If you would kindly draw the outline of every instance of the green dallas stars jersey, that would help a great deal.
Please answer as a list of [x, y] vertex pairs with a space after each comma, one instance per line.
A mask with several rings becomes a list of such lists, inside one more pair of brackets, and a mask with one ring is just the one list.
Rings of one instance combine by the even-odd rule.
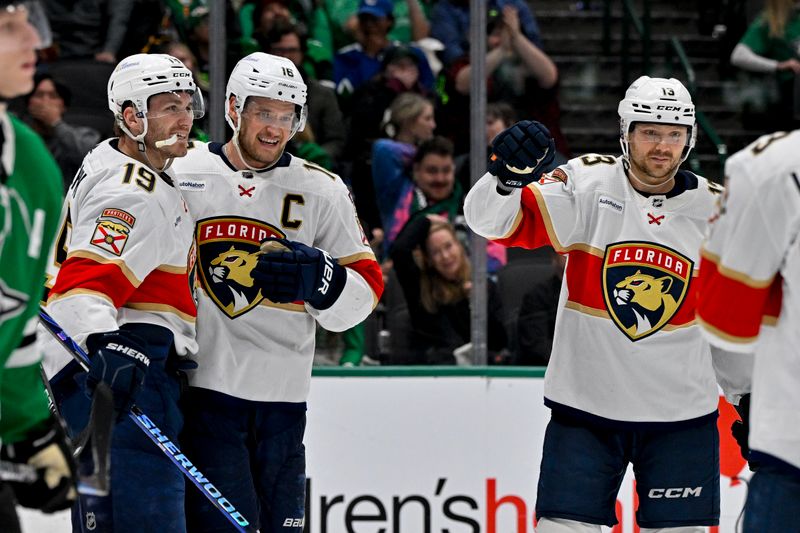
[[2, 164], [8, 175], [7, 181], [0, 186], [0, 442], [13, 442], [23, 439], [26, 433], [49, 417], [47, 401], [39, 371], [41, 354], [36, 342], [36, 323], [39, 305], [43, 295], [47, 261], [60, 216], [62, 197], [62, 181], [61, 172], [42, 141], [33, 131], [16, 119], [0, 111], [0, 121], [5, 139], [2, 148]]

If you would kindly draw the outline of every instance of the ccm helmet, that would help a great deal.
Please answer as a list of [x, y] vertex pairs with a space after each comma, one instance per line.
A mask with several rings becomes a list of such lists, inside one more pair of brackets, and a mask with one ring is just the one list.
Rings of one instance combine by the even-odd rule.
[[[258, 96], [295, 104], [295, 119], [292, 125], [291, 136], [304, 129], [307, 115], [306, 99], [307, 88], [298, 69], [292, 61], [286, 58], [261, 52], [255, 52], [239, 60], [229, 78], [226, 91], [226, 109], [231, 96], [235, 96], [234, 107], [239, 117], [244, 109], [247, 97]], [[226, 111], [226, 120], [235, 133], [238, 134], [238, 124], [234, 124], [232, 119]]]
[[[204, 109], [202, 96], [195, 83], [191, 71], [178, 59], [166, 54], [136, 54], [126, 58], [120, 62], [110, 76], [107, 91], [109, 108], [114, 115], [117, 123], [128, 136], [137, 141], [142, 141], [147, 133], [147, 123], [148, 99], [152, 96], [163, 93], [185, 91], [192, 95], [192, 106], [195, 119], [204, 116]], [[122, 114], [125, 103], [130, 103], [136, 111], [137, 116], [144, 120], [144, 131], [135, 137], [126, 126]]]
[[681, 82], [676, 79], [654, 78], [642, 76], [630, 85], [626, 92], [625, 98], [619, 102], [618, 112], [620, 119], [620, 142], [622, 149], [623, 157], [627, 160], [629, 156], [629, 135], [634, 123], [639, 122], [666, 124], [676, 124], [688, 127], [687, 136], [687, 143], [683, 151], [681, 161], [685, 161], [696, 142], [695, 108], [692, 102], [691, 95]]

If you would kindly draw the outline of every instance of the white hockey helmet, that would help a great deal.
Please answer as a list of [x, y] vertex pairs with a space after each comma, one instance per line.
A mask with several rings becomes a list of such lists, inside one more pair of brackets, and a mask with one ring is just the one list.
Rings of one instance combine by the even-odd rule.
[[681, 161], [685, 160], [695, 145], [697, 134], [695, 118], [695, 109], [690, 93], [680, 81], [674, 78], [653, 78], [646, 76], [641, 76], [629, 86], [624, 99], [619, 102], [618, 113], [620, 117], [620, 142], [624, 159], [629, 159], [629, 135], [633, 125], [637, 122], [684, 125], [688, 127], [687, 136], [687, 143], [684, 148]]
[[[192, 106], [194, 119], [200, 118], [205, 114], [202, 96], [196, 85], [191, 71], [178, 59], [166, 54], [135, 54], [124, 59], [116, 66], [109, 79], [107, 90], [109, 108], [114, 115], [117, 123], [124, 132], [134, 140], [141, 141], [147, 133], [147, 122], [148, 100], [151, 96], [163, 93], [185, 91], [192, 95]], [[128, 101], [132, 105], [138, 116], [144, 120], [144, 130], [140, 135], [134, 136], [125, 125], [122, 115], [124, 106]]]
[[230, 127], [237, 133], [238, 129], [227, 111], [231, 95], [235, 97], [234, 108], [240, 117], [245, 105], [246, 99], [251, 96], [258, 96], [295, 104], [295, 112], [296, 118], [292, 125], [291, 136], [304, 129], [307, 115], [306, 97], [307, 93], [307, 87], [299, 71], [293, 62], [286, 58], [261, 52], [254, 52], [243, 58], [236, 64], [228, 80], [226, 92], [226, 110], [225, 117]]

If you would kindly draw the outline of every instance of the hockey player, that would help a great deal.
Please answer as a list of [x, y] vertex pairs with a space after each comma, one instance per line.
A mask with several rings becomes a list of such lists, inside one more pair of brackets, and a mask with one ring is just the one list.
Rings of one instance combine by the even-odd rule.
[[19, 504], [50, 512], [69, 507], [75, 496], [71, 455], [64, 434], [49, 411], [39, 368], [41, 355], [36, 336], [37, 311], [41, 298], [48, 253], [57, 229], [61, 200], [61, 173], [42, 141], [33, 131], [6, 112], [6, 101], [32, 90], [37, 48], [48, 45], [50, 31], [39, 2], [0, 1], [0, 107], [0, 456], [3, 461], [30, 464], [44, 474], [34, 483], [0, 483], [0, 530], [7, 533], [21, 531], [14, 509], [14, 494]]
[[82, 496], [73, 513], [73, 530], [98, 532], [185, 531], [183, 475], [125, 415], [135, 401], [174, 443], [183, 422], [177, 404], [180, 392], [178, 370], [185, 362], [185, 356], [196, 352], [195, 331], [196, 310], [190, 289], [189, 272], [192, 266], [193, 226], [183, 196], [167, 170], [172, 160], [187, 154], [188, 136], [194, 119], [203, 115], [202, 99], [189, 70], [173, 56], [137, 54], [120, 61], [108, 82], [108, 102], [120, 136], [102, 142], [87, 155], [67, 194], [61, 233], [56, 243], [47, 309], [75, 340], [86, 347], [91, 359], [91, 370], [84, 374], [63, 350], [47, 351], [47, 367], [58, 406], [74, 435], [86, 426], [91, 395], [100, 381], [111, 387], [117, 418], [111, 449], [110, 496]]
[[[466, 221], [478, 233], [506, 245], [532, 248], [549, 245], [568, 257], [559, 303], [552, 354], [545, 378], [545, 403], [553, 413], [546, 431], [536, 504], [539, 533], [594, 532], [615, 524], [615, 498], [629, 462], [633, 464], [639, 501], [637, 520], [643, 531], [700, 532], [719, 521], [719, 439], [716, 424], [718, 396], [710, 349], [694, 320], [698, 255], [705, 226], [722, 188], [679, 167], [696, 143], [695, 111], [689, 93], [678, 80], [642, 77], [631, 84], [619, 105], [622, 157], [589, 154], [572, 160], [543, 176], [540, 170], [553, 159], [554, 146], [548, 131], [539, 123], [523, 120], [496, 137], [489, 169], [468, 194], [465, 204]], [[722, 360], [720, 382], [735, 402], [747, 389], [748, 366], [735, 367], [736, 360]], [[664, 497], [666, 489], [681, 488], [681, 497]]]
[[[226, 94], [226, 118], [234, 133], [228, 143], [196, 144], [187, 157], [174, 165], [195, 221], [198, 252], [198, 368], [190, 373], [190, 392], [185, 407], [184, 448], [199, 467], [250, 521], [257, 522], [263, 533], [300, 533], [304, 523], [305, 461], [303, 438], [317, 323], [329, 330], [342, 331], [366, 319], [384, 290], [380, 268], [361, 229], [348, 190], [338, 176], [284, 151], [293, 134], [303, 129], [306, 119], [306, 87], [296, 66], [288, 59], [257, 52], [240, 59], [229, 78]], [[189, 492], [187, 502], [187, 518], [190, 532], [228, 531], [227, 526], [212, 506]], [[266, 254], [260, 251], [260, 242], [265, 241]]]
[[800, 282], [800, 248], [797, 241], [800, 228], [800, 131], [776, 133], [763, 137], [730, 158], [726, 165], [726, 191], [702, 251], [698, 319], [707, 338], [714, 344], [734, 352], [755, 353], [749, 439], [749, 460], [759, 465], [750, 482], [745, 510], [744, 532], [800, 531], [800, 414], [797, 407], [800, 403], [800, 304], [797, 293]]

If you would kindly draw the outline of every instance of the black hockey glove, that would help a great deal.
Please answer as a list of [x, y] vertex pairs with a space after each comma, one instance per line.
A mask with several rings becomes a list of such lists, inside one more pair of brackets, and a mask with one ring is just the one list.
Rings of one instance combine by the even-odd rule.
[[731, 426], [731, 432], [740, 448], [742, 457], [747, 460], [751, 470], [755, 470], [758, 465], [751, 462], [749, 457], [750, 451], [748, 441], [750, 423], [750, 394], [744, 394], [740, 400], [738, 405], [734, 406], [741, 419], [733, 422]]
[[97, 384], [102, 381], [106, 383], [112, 391], [114, 400], [114, 407], [118, 417], [127, 413], [135, 402], [136, 396], [141, 387], [151, 361], [146, 354], [146, 342], [138, 335], [122, 330], [110, 332], [93, 334], [88, 337], [86, 342], [91, 362], [90, 368], [86, 382], [89, 393], [92, 394]]
[[0, 456], [4, 461], [30, 465], [36, 469], [37, 477], [35, 481], [8, 481], [15, 494], [17, 502], [22, 506], [39, 510], [49, 513], [69, 508], [76, 498], [75, 482], [76, 472], [72, 453], [64, 432], [59, 423], [52, 416], [44, 426], [32, 432], [23, 441], [3, 444]]
[[261, 290], [262, 296], [276, 303], [288, 303], [300, 300], [306, 301], [314, 308], [320, 310], [328, 309], [337, 299], [343, 290], [346, 280], [346, 270], [325, 251], [298, 242], [275, 238], [268, 238], [261, 242], [262, 253], [251, 273], [255, 283]]
[[539, 122], [528, 120], [524, 120], [513, 125], [497, 135], [492, 144], [492, 152], [487, 171], [498, 178], [497, 191], [501, 194], [509, 194], [514, 188], [522, 188], [539, 178], [543, 171], [553, 160], [555, 156], [555, 146], [549, 130]]

